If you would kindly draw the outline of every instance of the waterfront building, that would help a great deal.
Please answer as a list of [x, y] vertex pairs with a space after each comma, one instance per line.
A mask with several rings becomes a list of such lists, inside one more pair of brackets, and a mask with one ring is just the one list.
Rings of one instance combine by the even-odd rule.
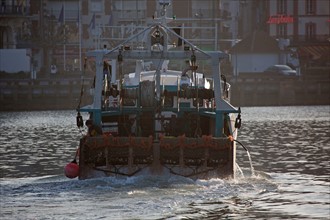
[[270, 0], [267, 5], [268, 17], [267, 23], [270, 36], [272, 36], [285, 42], [283, 46], [291, 49], [294, 55], [296, 50], [302, 66], [326, 66], [330, 67], [330, 2], [327, 0], [306, 0], [302, 1], [290, 0]]
[[[82, 71], [85, 52], [91, 49], [106, 47], [110, 48], [131, 34], [136, 32], [159, 16], [160, 11], [159, 0], [34, 0], [1, 0], [0, 21], [0, 54], [3, 62], [0, 66], [0, 71], [6, 71], [5, 58], [18, 57], [26, 64], [20, 71], [36, 71], [47, 74], [52, 73], [51, 68], [55, 65], [58, 72]], [[298, 59], [297, 65], [315, 66], [316, 65], [329, 66], [329, 29], [330, 24], [328, 0], [239, 0], [235, 1], [227, 0], [172, 0], [167, 15], [174, 20], [171, 25], [177, 33], [183, 35], [192, 42], [205, 50], [212, 49], [228, 51], [241, 40], [249, 36], [255, 31], [264, 31], [279, 42], [279, 47], [284, 51], [279, 62], [284, 63], [291, 63]], [[140, 45], [142, 40], [138, 39], [136, 43]], [[172, 42], [180, 46], [181, 42]], [[16, 69], [11, 72], [19, 71]]]

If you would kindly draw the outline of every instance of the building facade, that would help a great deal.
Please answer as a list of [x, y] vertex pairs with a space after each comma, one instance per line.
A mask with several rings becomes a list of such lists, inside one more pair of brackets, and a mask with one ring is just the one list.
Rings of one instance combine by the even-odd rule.
[[315, 65], [330, 66], [330, 2], [327, 0], [306, 0], [302, 1], [290, 0], [269, 0], [267, 7], [269, 12], [267, 21], [269, 34], [277, 39], [282, 39], [286, 40], [285, 46], [297, 52], [302, 65], [305, 66]]
[[[152, 19], [157, 18], [160, 12], [159, 0], [32, 0], [1, 0], [0, 21], [0, 50], [26, 49], [32, 68], [42, 72], [49, 72], [50, 67], [55, 65], [59, 71], [82, 71], [84, 56], [86, 51], [97, 48], [112, 47], [150, 23]], [[221, 50], [226, 51], [256, 30], [266, 32], [272, 37], [278, 40], [282, 49], [290, 51], [301, 59], [303, 63], [312, 60], [319, 65], [328, 65], [329, 59], [326, 54], [329, 45], [330, 31], [329, 0], [238, 0], [172, 0], [168, 10], [168, 16], [174, 20], [169, 24], [175, 31], [203, 49]], [[136, 46], [143, 45], [143, 39], [137, 39]], [[173, 42], [179, 46], [181, 42]], [[283, 62], [290, 58], [284, 57]]]

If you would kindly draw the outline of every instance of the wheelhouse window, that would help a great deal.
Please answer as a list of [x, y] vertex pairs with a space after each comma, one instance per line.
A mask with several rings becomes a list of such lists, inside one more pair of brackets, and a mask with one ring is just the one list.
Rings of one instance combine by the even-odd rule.
[[306, 26], [306, 40], [315, 40], [316, 38], [316, 24], [311, 22], [309, 23], [307, 23]]
[[318, 1], [314, 0], [306, 0], [306, 14], [308, 15], [312, 15], [316, 14], [316, 2]]

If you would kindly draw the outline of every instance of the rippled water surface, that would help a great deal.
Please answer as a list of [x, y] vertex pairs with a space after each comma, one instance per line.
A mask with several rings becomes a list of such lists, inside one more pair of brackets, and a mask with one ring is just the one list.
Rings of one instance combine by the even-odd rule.
[[249, 162], [247, 153], [239, 145], [237, 151], [237, 164], [243, 171], [243, 175], [239, 175], [233, 180], [212, 179], [208, 180], [193, 180], [186, 178], [168, 175], [160, 176], [143, 175], [129, 178], [102, 178], [82, 181], [66, 179], [63, 175], [63, 167], [72, 160], [81, 135], [75, 124], [75, 111], [9, 112], [0, 112], [0, 219], [330, 219], [330, 106], [300, 106], [298, 107], [258, 107], [242, 108], [242, 126], [238, 140], [250, 150], [255, 175], [251, 175]]

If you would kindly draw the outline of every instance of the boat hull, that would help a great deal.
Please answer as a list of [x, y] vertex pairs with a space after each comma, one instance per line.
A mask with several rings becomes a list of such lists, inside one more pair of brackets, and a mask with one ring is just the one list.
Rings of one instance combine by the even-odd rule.
[[166, 173], [192, 178], [229, 177], [233, 177], [235, 173], [235, 160], [236, 148], [235, 143], [229, 138], [217, 138], [209, 136], [204, 136], [197, 138], [189, 138], [184, 136], [174, 137], [160, 137], [155, 140], [151, 137], [116, 137], [109, 135], [102, 135], [95, 137], [85, 137], [80, 140], [79, 171], [79, 179], [86, 179], [105, 176], [132, 176], [144, 173], [159, 175]]

